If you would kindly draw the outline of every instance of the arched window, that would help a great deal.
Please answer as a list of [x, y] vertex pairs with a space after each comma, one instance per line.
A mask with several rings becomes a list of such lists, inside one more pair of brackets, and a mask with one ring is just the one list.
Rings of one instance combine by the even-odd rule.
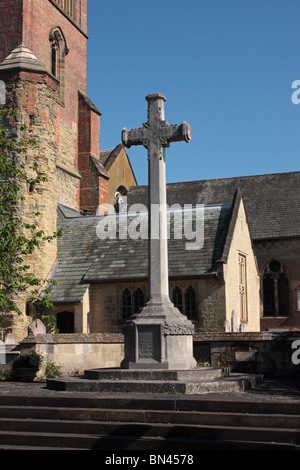
[[134, 312], [137, 313], [140, 308], [144, 306], [144, 293], [142, 289], [141, 288], [137, 288], [134, 292], [133, 294], [134, 300]]
[[51, 72], [54, 77], [59, 81], [58, 90], [58, 96], [59, 100], [63, 103], [64, 102], [65, 86], [65, 58], [69, 51], [68, 50], [65, 38], [62, 31], [60, 27], [56, 26], [51, 31], [49, 37], [50, 42], [51, 46]]
[[186, 291], [185, 294], [185, 313], [189, 319], [195, 319], [196, 317], [196, 294], [195, 289], [191, 286], [189, 286]]
[[122, 318], [126, 319], [127, 318], [131, 316], [131, 310], [132, 306], [131, 297], [131, 293], [129, 289], [127, 288], [123, 291], [122, 296], [122, 308], [121, 306], [122, 314]]
[[57, 327], [59, 331], [59, 333], [74, 333], [74, 313], [70, 312], [62, 312], [57, 314]]
[[272, 260], [267, 265], [264, 271], [262, 280], [263, 300], [263, 316], [288, 316], [290, 312], [289, 303], [289, 283], [286, 271], [283, 265], [277, 260]]
[[172, 301], [175, 307], [179, 309], [182, 314], [183, 312], [183, 305], [182, 290], [177, 286], [173, 289], [172, 294]]
[[114, 201], [114, 205], [115, 211], [116, 213], [125, 212], [127, 208], [127, 206], [126, 197], [128, 192], [126, 188], [123, 186], [119, 186], [115, 194]]

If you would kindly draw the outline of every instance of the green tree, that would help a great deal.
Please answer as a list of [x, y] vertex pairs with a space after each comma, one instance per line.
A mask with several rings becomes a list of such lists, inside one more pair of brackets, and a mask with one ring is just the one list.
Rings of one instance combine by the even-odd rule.
[[[48, 308], [52, 307], [50, 296], [51, 281], [38, 279], [31, 269], [28, 258], [40, 245], [45, 239], [49, 242], [61, 235], [62, 231], [55, 232], [50, 236], [45, 236], [43, 231], [39, 229], [36, 223], [29, 224], [22, 221], [21, 205], [24, 198], [24, 187], [29, 184], [37, 185], [47, 179], [43, 177], [39, 177], [34, 166], [29, 169], [34, 178], [29, 176], [24, 163], [27, 149], [37, 143], [33, 140], [25, 138], [26, 132], [26, 126], [19, 126], [17, 137], [12, 137], [6, 122], [8, 120], [16, 119], [17, 114], [15, 110], [0, 110], [0, 243], [0, 315], [0, 322], [3, 315], [11, 312], [22, 313], [19, 307], [21, 301], [33, 306]], [[39, 213], [35, 212], [32, 215], [35, 220]]]

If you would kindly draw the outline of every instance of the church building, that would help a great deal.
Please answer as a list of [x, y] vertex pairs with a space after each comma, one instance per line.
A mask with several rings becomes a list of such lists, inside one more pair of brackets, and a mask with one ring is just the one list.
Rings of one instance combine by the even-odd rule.
[[[29, 259], [33, 271], [40, 278], [57, 280], [52, 293], [58, 330], [62, 333], [121, 333], [124, 321], [147, 302], [148, 288], [147, 280], [148, 258], [146, 230], [148, 187], [138, 185], [125, 146], [115, 142], [110, 149], [100, 149], [100, 123], [101, 113], [87, 95], [87, 0], [2, 0], [0, 4], [0, 90], [5, 90], [0, 106], [17, 109], [17, 118], [7, 120], [7, 125], [16, 136], [19, 125], [26, 124], [28, 136], [37, 140], [37, 145], [28, 149], [25, 162], [28, 170], [35, 165], [38, 175], [48, 179], [36, 187], [29, 185], [23, 190], [22, 217], [23, 222], [37, 223], [46, 236], [63, 227], [63, 236], [50, 244], [45, 242]], [[262, 330], [300, 330], [300, 172], [203, 181], [180, 182], [167, 185], [169, 232], [169, 287], [170, 297], [175, 306], [194, 323], [196, 332], [256, 332]], [[36, 316], [25, 302], [22, 306], [23, 316], [14, 316], [6, 331], [12, 332], [18, 342], [26, 335], [28, 326]], [[184, 223], [191, 216], [193, 240], [184, 235]], [[130, 209], [138, 204], [145, 209], [138, 212]]]

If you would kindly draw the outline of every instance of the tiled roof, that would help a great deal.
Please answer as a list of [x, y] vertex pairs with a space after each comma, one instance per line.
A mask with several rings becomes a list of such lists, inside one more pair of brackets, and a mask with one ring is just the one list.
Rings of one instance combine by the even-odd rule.
[[[52, 298], [54, 302], [77, 302], [81, 300], [90, 282], [105, 282], [117, 280], [122, 281], [142, 279], [148, 279], [148, 239], [119, 239], [118, 234], [115, 239], [102, 239], [97, 236], [97, 225], [104, 221], [112, 223], [120, 221], [129, 225], [137, 221], [136, 216], [132, 214], [127, 217], [123, 215], [91, 216], [72, 217], [63, 219], [64, 234], [58, 241], [58, 265], [53, 277], [59, 284], [53, 287]], [[182, 226], [182, 212], [168, 212], [170, 235], [168, 243], [169, 259], [169, 274], [170, 278], [217, 275], [217, 262], [222, 256], [232, 211], [232, 204], [209, 206], [204, 208], [204, 215], [203, 248], [195, 250], [186, 249], [186, 243], [190, 243], [196, 240], [174, 239], [174, 230]], [[143, 227], [146, 227], [148, 216], [147, 212], [139, 215], [139, 220]], [[202, 209], [192, 211], [193, 216], [199, 215]], [[186, 233], [184, 227], [181, 232]]]
[[[176, 203], [183, 204], [217, 204], [230, 203], [238, 187], [242, 193], [251, 234], [253, 240], [293, 237], [300, 237], [300, 172], [273, 174], [198, 181], [174, 183], [167, 185], [167, 202], [170, 206]], [[147, 205], [147, 186], [138, 186], [130, 189], [128, 196], [128, 207], [136, 203]]]

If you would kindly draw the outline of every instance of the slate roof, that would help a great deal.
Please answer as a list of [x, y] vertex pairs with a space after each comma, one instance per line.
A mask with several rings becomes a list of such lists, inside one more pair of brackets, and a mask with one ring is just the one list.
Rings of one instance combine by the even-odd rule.
[[[97, 235], [96, 229], [99, 222], [107, 221], [126, 221], [125, 215], [91, 216], [76, 216], [74, 212], [69, 213], [63, 208], [59, 208], [65, 233], [58, 241], [58, 263], [52, 278], [58, 281], [58, 285], [53, 287], [52, 294], [52, 300], [56, 303], [73, 303], [81, 300], [90, 282], [101, 282], [139, 280], [146, 280], [148, 276], [148, 239], [134, 239], [128, 238], [120, 240], [117, 233], [116, 239], [100, 239]], [[203, 247], [198, 250], [186, 250], [186, 243], [190, 241], [183, 238], [179, 240], [173, 238], [174, 229], [181, 226], [181, 218], [177, 215], [182, 212], [169, 212], [170, 239], [168, 243], [169, 255], [169, 274], [170, 278], [209, 276], [217, 274], [217, 261], [222, 257], [232, 213], [232, 204], [224, 204], [204, 207], [204, 230]], [[144, 213], [139, 215], [141, 224], [145, 227], [148, 219], [148, 214]], [[136, 215], [130, 214], [127, 218], [128, 225], [135, 219]], [[197, 211], [193, 210], [192, 213], [195, 217]], [[63, 212], [70, 216], [64, 217]]]
[[[167, 202], [170, 206], [175, 203], [184, 204], [222, 204], [231, 202], [238, 187], [242, 192], [251, 235], [253, 240], [296, 237], [300, 237], [300, 172], [274, 174], [221, 179], [174, 183], [167, 185]], [[128, 207], [136, 203], [147, 205], [147, 186], [139, 186], [131, 188], [127, 196]]]

